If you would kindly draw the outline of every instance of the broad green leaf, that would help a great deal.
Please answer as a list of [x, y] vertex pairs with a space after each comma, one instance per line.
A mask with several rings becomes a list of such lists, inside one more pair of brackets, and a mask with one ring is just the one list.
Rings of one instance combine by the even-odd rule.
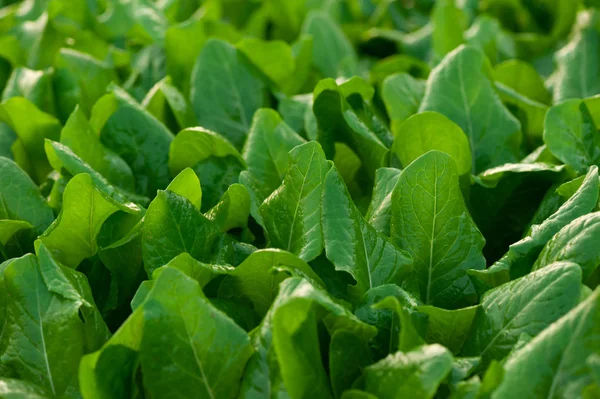
[[262, 316], [266, 313], [277, 295], [280, 283], [292, 274], [306, 279], [316, 286], [324, 288], [324, 284], [307, 263], [288, 252], [275, 249], [265, 249], [254, 252], [239, 265], [221, 282], [218, 296], [228, 298], [246, 298], [250, 300], [258, 314]]
[[208, 219], [186, 198], [167, 190], [168, 191], [160, 191], [150, 205], [146, 213], [142, 238], [144, 266], [149, 276], [156, 269], [165, 265], [176, 256], [185, 252], [189, 253], [194, 259], [205, 262], [209, 261], [217, 243], [220, 233], [216, 226]]
[[433, 398], [438, 387], [450, 372], [452, 367], [452, 356], [448, 350], [440, 345], [435, 344], [421, 347], [409, 352], [398, 352], [364, 369], [360, 382], [362, 389], [379, 397], [394, 399], [409, 397], [417, 399], [428, 399]]
[[[322, 364], [321, 355], [319, 349], [319, 340], [316, 323], [325, 314], [323, 320], [331, 336], [341, 330], [352, 331], [357, 338], [367, 339], [373, 336], [373, 331], [353, 317], [346, 309], [334, 303], [319, 290], [302, 278], [288, 279], [280, 289], [280, 295], [275, 302], [272, 323], [273, 344], [276, 351], [279, 365], [285, 386], [291, 397], [298, 398], [314, 395], [325, 398], [331, 396], [328, 379]], [[325, 312], [315, 312], [317, 306], [322, 308]]]
[[432, 48], [434, 55], [434, 60], [440, 59], [460, 45], [464, 42], [464, 32], [467, 26], [467, 17], [464, 11], [457, 4], [457, 0], [438, 0], [435, 4], [431, 16], [431, 22], [433, 26], [432, 37]]
[[414, 309], [422, 303], [419, 300], [401, 288], [394, 284], [389, 284], [376, 287], [368, 291], [357, 304], [355, 312], [356, 316], [362, 321], [376, 327], [378, 331], [377, 337], [370, 344], [374, 351], [376, 357], [381, 357], [394, 352], [399, 345], [400, 329], [400, 324], [398, 318], [398, 311], [395, 300], [391, 310], [388, 305], [383, 307], [378, 304], [387, 297], [394, 297], [401, 308]]
[[187, 100], [177, 87], [172, 84], [170, 77], [166, 77], [154, 85], [142, 102], [142, 106], [149, 112], [164, 124], [172, 131], [177, 131], [196, 125], [195, 116]]
[[[517, 52], [515, 40], [513, 32], [504, 30], [501, 24], [497, 19], [485, 14], [481, 14], [476, 17], [469, 28], [465, 33], [465, 42], [470, 45], [479, 49], [486, 55], [492, 64], [496, 64], [497, 62], [506, 58], [516, 58]], [[469, 10], [466, 10], [463, 2], [463, 12], [469, 14]]]
[[194, 171], [190, 168], [185, 168], [179, 172], [167, 187], [167, 190], [171, 192], [179, 195], [187, 199], [197, 210], [201, 210], [202, 198], [203, 194], [200, 182]]
[[347, 309], [336, 302], [328, 293], [300, 277], [291, 277], [281, 283], [279, 293], [261, 324], [252, 334], [252, 340], [256, 351], [245, 370], [240, 394], [240, 398], [284, 396], [294, 398], [306, 397], [305, 394], [312, 393], [319, 397], [331, 397], [328, 379], [322, 364], [319, 346], [319, 340], [316, 334], [316, 321], [322, 321], [331, 337], [338, 331], [350, 331], [356, 337], [368, 340], [375, 336], [376, 330], [358, 319]]
[[391, 204], [392, 194], [401, 174], [401, 170], [393, 168], [379, 168], [376, 172], [371, 201], [365, 217], [370, 224], [378, 231], [387, 236], [391, 235], [390, 234]]
[[336, 270], [345, 271], [352, 275], [357, 283], [353, 288], [357, 295], [362, 295], [371, 288], [390, 283], [400, 283], [405, 276], [411, 271], [412, 260], [409, 254], [397, 248], [382, 234], [376, 231], [364, 218], [354, 204], [342, 179], [336, 168], [332, 167], [327, 174], [323, 183], [322, 206], [322, 217], [323, 235], [327, 258], [335, 265]]
[[[48, 138], [54, 140], [58, 139], [60, 131], [60, 122], [53, 116], [40, 111], [36, 106], [24, 98], [16, 97], [3, 102], [0, 106], [0, 120], [10, 126], [17, 136], [17, 141], [12, 147], [13, 153], [15, 160], [23, 169], [27, 171], [36, 182], [42, 182], [51, 169], [44, 152], [44, 139]], [[18, 144], [22, 151], [15, 151], [15, 147]]]
[[544, 104], [528, 98], [521, 94], [516, 90], [503, 84], [497, 80], [494, 85], [502, 101], [511, 108], [523, 127], [523, 131], [530, 146], [534, 146], [539, 145], [542, 141], [546, 114], [548, 110], [548, 106]]
[[577, 305], [581, 284], [581, 268], [574, 263], [566, 262], [557, 262], [552, 265], [531, 273], [523, 277], [500, 286], [489, 291], [482, 298], [481, 305], [473, 322], [473, 327], [463, 347], [463, 354], [469, 356], [481, 356], [483, 368], [493, 360], [500, 360], [509, 353], [512, 348], [518, 341], [520, 334], [525, 333], [534, 336], [550, 325]]
[[600, 212], [594, 212], [589, 214], [582, 216], [574, 220], [563, 228], [547, 242], [539, 257], [533, 266], [533, 270], [538, 270], [557, 261], [570, 261], [579, 265], [582, 269], [583, 281], [586, 281], [589, 277], [600, 264], [600, 249], [596, 244], [597, 240], [600, 235]]
[[232, 184], [223, 195], [219, 203], [209, 210], [205, 216], [219, 227], [220, 231], [224, 233], [232, 229], [239, 228], [246, 228], [248, 224], [248, 220], [250, 213], [250, 195], [246, 187], [240, 184]]
[[[91, 291], [84, 276], [53, 261], [47, 252], [38, 259], [30, 254], [15, 260], [4, 269], [4, 283], [10, 299], [7, 303], [7, 327], [3, 334], [7, 344], [6, 349], [0, 358], [0, 363], [9, 368], [14, 376], [42, 387], [52, 396], [79, 397], [77, 374], [79, 360], [83, 354], [98, 349], [108, 337], [109, 332], [94, 306]], [[64, 337], [69, 337], [69, 345], [64, 345]]]
[[173, 80], [174, 85], [179, 88], [187, 98], [190, 91], [190, 81], [192, 70], [200, 52], [207, 39], [207, 35], [205, 29], [207, 20], [211, 18], [210, 13], [197, 13], [197, 17], [193, 17], [180, 23], [171, 25], [166, 31], [165, 36], [166, 72]]
[[569, 99], [590, 97], [600, 93], [600, 73], [599, 69], [600, 61], [600, 36], [597, 26], [597, 14], [592, 11], [584, 11], [578, 15], [578, 22], [574, 27], [574, 32], [571, 40], [554, 55], [557, 67], [554, 78], [553, 91], [554, 104], [557, 104]]
[[182, 130], [172, 142], [169, 152], [169, 169], [173, 177], [186, 168], [192, 168], [198, 176], [202, 185], [203, 199], [202, 210], [206, 211], [217, 204], [220, 198], [231, 184], [237, 183], [239, 173], [246, 167], [244, 160], [230, 142], [218, 134], [200, 127], [195, 127]]
[[57, 142], [46, 140], [45, 145], [46, 154], [50, 163], [55, 170], [63, 174], [62, 178], [67, 182], [71, 176], [84, 173], [89, 175], [97, 188], [105, 194], [120, 202], [124, 202], [131, 201], [145, 206], [150, 200], [146, 197], [132, 193], [112, 184], [103, 176], [95, 170], [76, 154], [69, 147]]
[[352, 384], [360, 375], [363, 369], [372, 363], [372, 355], [366, 340], [360, 337], [355, 336], [351, 331], [340, 330], [335, 332], [331, 339], [329, 350], [329, 372], [332, 389], [335, 397], [340, 397], [345, 389], [352, 386]]
[[[395, 328], [393, 323], [391, 327], [392, 336], [390, 338], [390, 347], [389, 353], [393, 353], [396, 349], [402, 352], [407, 352], [426, 344], [424, 339], [427, 316], [424, 314], [416, 312], [414, 305], [420, 302], [405, 292], [403, 295], [398, 295], [385, 298], [372, 307], [377, 310], [386, 309], [393, 311], [397, 317], [392, 318], [392, 323], [396, 322], [400, 326]], [[394, 329], [399, 330], [397, 347], [394, 345], [395, 341], [393, 335], [395, 333]]]
[[486, 262], [481, 253], [485, 240], [472, 220], [466, 208], [459, 185], [455, 162], [448, 155], [435, 151], [431, 151], [410, 164], [402, 173], [392, 195], [391, 237], [398, 247], [407, 251], [413, 257], [414, 269], [423, 301], [427, 304], [445, 308], [456, 308], [475, 301], [475, 290], [465, 271], [469, 269], [483, 269]]
[[93, 256], [98, 252], [98, 245], [96, 239], [104, 222], [114, 213], [120, 211], [132, 214], [140, 213], [141, 209], [133, 203], [120, 203], [109, 197], [97, 188], [90, 176], [86, 174], [79, 174], [70, 180], [63, 195], [63, 206], [61, 212], [56, 220], [40, 237], [41, 242], [51, 251], [58, 261], [71, 268], [76, 268], [83, 259]]
[[89, 123], [82, 110], [77, 106], [70, 116], [61, 132], [60, 139], [60, 143], [68, 147], [78, 156], [92, 168], [107, 179], [111, 183], [126, 190], [134, 191], [134, 178], [130, 167], [117, 155], [103, 146], [97, 134]]
[[421, 60], [406, 54], [395, 54], [377, 61], [371, 68], [369, 77], [369, 81], [379, 88], [387, 77], [394, 75], [398, 75], [413, 76], [417, 78], [426, 78], [430, 71], [430, 66]]
[[416, 310], [428, 315], [427, 327], [425, 337], [426, 342], [431, 343], [439, 343], [446, 347], [454, 354], [458, 354], [466, 340], [474, 318], [479, 306], [473, 306], [455, 310], [447, 310], [430, 306], [419, 306]]
[[600, 346], [598, 342], [598, 330], [600, 326], [600, 291], [596, 290], [590, 297], [551, 326], [547, 328], [509, 359], [505, 365], [505, 372], [503, 381], [492, 395], [493, 399], [506, 397], [540, 395], [547, 398], [580, 397], [584, 388], [588, 385], [594, 383], [594, 376], [584, 361], [591, 355], [600, 353]]
[[425, 85], [423, 81], [414, 78], [410, 75], [405, 73], [391, 75], [384, 80], [381, 87], [381, 95], [391, 122], [391, 129], [395, 136], [398, 132], [399, 128], [406, 119], [417, 112], [419, 108], [425, 92]]
[[290, 151], [290, 159], [287, 173], [281, 186], [268, 197], [258, 209], [263, 219], [265, 230], [270, 246], [289, 251], [305, 261], [310, 261], [314, 259], [322, 252], [324, 244], [321, 223], [321, 196], [326, 174], [331, 166], [319, 144], [314, 141], [301, 145]]
[[432, 150], [436, 150], [448, 154], [455, 162], [459, 175], [469, 173], [472, 167], [471, 151], [467, 137], [460, 127], [443, 115], [436, 112], [427, 112], [418, 113], [408, 118], [396, 131], [392, 151], [405, 167], [422, 155]]
[[357, 56], [351, 44], [339, 26], [325, 13], [321, 11], [312, 11], [307, 16], [302, 27], [302, 33], [312, 36], [313, 40], [313, 62], [315, 66], [324, 77], [334, 78], [338, 77], [343, 64], [348, 64], [352, 70], [357, 63]]
[[[236, 398], [240, 378], [244, 365], [253, 352], [247, 334], [229, 318], [210, 304], [197, 282], [180, 271], [173, 268], [166, 268], [158, 277], [145, 299], [122, 326], [100, 351], [83, 358], [80, 370], [81, 389], [85, 397], [97, 398], [134, 397], [137, 389], [134, 376], [139, 366], [144, 377], [144, 386], [147, 392], [160, 396], [177, 391], [176, 395], [193, 396], [201, 392], [204, 397]], [[213, 357], [212, 353], [229, 354]]]
[[36, 235], [41, 234], [50, 224], [54, 218], [52, 210], [42, 196], [39, 189], [27, 174], [13, 161], [7, 158], [0, 157], [0, 219], [20, 220], [31, 224]]
[[235, 47], [221, 40], [209, 39], [202, 49], [192, 72], [191, 85], [191, 101], [198, 123], [202, 126], [220, 133], [230, 140], [237, 149], [242, 147], [251, 124], [254, 112], [264, 104], [264, 83], [254, 75], [248, 63]]
[[291, 77], [294, 72], [295, 66], [295, 61], [292, 49], [286, 42], [278, 40], [268, 41], [252, 38], [248, 38], [237, 43], [236, 47], [272, 82], [278, 87], [282, 88]]
[[140, 361], [143, 372], [144, 386], [151, 395], [159, 397], [166, 395], [211, 397], [216, 398], [236, 398], [239, 387], [239, 382], [246, 362], [253, 352], [247, 334], [229, 318], [214, 308], [206, 298], [197, 282], [174, 269], [168, 269], [162, 272], [142, 308], [144, 320], [144, 331], [140, 347]]
[[58, 53], [54, 62], [55, 72], [54, 76], [57, 101], [56, 107], [60, 118], [65, 118], [72, 113], [74, 108], [79, 105], [84, 113], [88, 116], [95, 102], [102, 97], [106, 92], [105, 88], [112, 82], [117, 82], [117, 74], [109, 64], [84, 53], [63, 47]]
[[181, 271], [198, 282], [201, 288], [203, 288], [212, 280], [218, 276], [228, 274], [235, 270], [233, 267], [224, 265], [217, 265], [209, 264], [198, 261], [190, 256], [188, 253], [184, 252], [174, 258], [164, 266], [157, 269], [152, 273], [153, 280], [157, 280], [162, 272], [170, 268], [177, 269]]
[[513, 90], [527, 98], [542, 104], [547, 104], [551, 102], [550, 94], [546, 88], [542, 79], [538, 73], [532, 65], [522, 60], [514, 59], [503, 62], [495, 67], [493, 74], [495, 81]]
[[521, 127], [519, 122], [504, 106], [495, 92], [489, 77], [491, 70], [489, 63], [483, 54], [477, 49], [467, 46], [461, 46], [446, 56], [442, 62], [433, 70], [428, 79], [426, 92], [418, 111], [435, 111], [444, 115], [460, 126], [468, 137], [473, 160], [473, 172], [478, 173], [488, 168], [510, 162], [517, 161], [519, 157], [519, 147], [521, 140]]
[[247, 165], [247, 171], [242, 171], [239, 178], [240, 182], [246, 186], [251, 196], [251, 211], [254, 218], [258, 221], [262, 219], [257, 209], [262, 203], [282, 182], [288, 170], [289, 158], [289, 152], [295, 147], [306, 142], [288, 126], [275, 111], [268, 109], [259, 109], [254, 116], [251, 128], [243, 150], [242, 155]]
[[565, 163], [571, 166], [580, 173], [586, 171], [589, 166], [600, 164], [600, 138], [590, 112], [583, 101], [574, 99], [562, 103], [551, 108], [547, 113], [544, 126], [544, 141], [552, 154]]
[[317, 119], [318, 127], [317, 139], [324, 147], [326, 153], [332, 158], [335, 142], [342, 142], [348, 145], [359, 157], [370, 176], [374, 176], [376, 169], [387, 165], [389, 154], [388, 146], [384, 143], [375, 126], [361, 118], [363, 111], [356, 107], [357, 103], [363, 108], [364, 102], [359, 93], [354, 93], [350, 97], [346, 97], [343, 88], [332, 79], [327, 79], [320, 82], [314, 90], [314, 96], [313, 111]]
[[532, 225], [523, 239], [511, 245], [507, 253], [498, 261], [488, 269], [481, 271], [471, 271], [473, 279], [488, 289], [510, 281], [511, 275], [516, 276], [525, 274], [533, 264], [548, 241], [565, 226], [577, 218], [590, 212], [594, 209], [598, 200], [599, 190], [598, 169], [594, 166], [588, 172], [580, 186], [572, 196], [547, 218], [540, 223]]
[[167, 165], [168, 149], [173, 136], [166, 127], [146, 111], [122, 89], [111, 85], [111, 92], [103, 97], [95, 104], [90, 121], [95, 130], [99, 132], [102, 143], [122, 158], [132, 169], [135, 179], [136, 192], [151, 198], [155, 195], [157, 189], [164, 189], [169, 181], [169, 173]]

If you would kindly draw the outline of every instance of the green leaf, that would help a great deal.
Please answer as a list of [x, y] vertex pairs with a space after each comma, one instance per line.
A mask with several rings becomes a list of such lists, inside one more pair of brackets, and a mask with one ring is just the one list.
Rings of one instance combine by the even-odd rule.
[[352, 384], [361, 374], [363, 369], [372, 363], [372, 355], [369, 347], [364, 339], [355, 335], [350, 331], [340, 330], [335, 332], [331, 338], [329, 353], [329, 362], [330, 378], [333, 392], [335, 397], [340, 397], [345, 389], [352, 386]]
[[202, 184], [203, 198], [202, 210], [206, 211], [217, 204], [220, 198], [231, 184], [237, 183], [239, 173], [246, 167], [244, 160], [230, 142], [218, 134], [200, 127], [186, 129], [180, 132], [172, 142], [169, 152], [169, 169], [173, 177], [186, 168], [192, 168], [198, 176]]
[[237, 43], [236, 47], [272, 82], [278, 87], [282, 88], [291, 77], [296, 66], [292, 49], [286, 42], [278, 40], [271, 41], [267, 41], [254, 38], [247, 38]]
[[600, 61], [600, 37], [597, 26], [597, 15], [593, 12], [585, 12], [579, 15], [578, 22], [574, 27], [574, 33], [570, 41], [554, 55], [557, 68], [554, 76], [553, 95], [554, 103], [557, 104], [569, 99], [590, 97], [600, 93], [600, 73], [599, 69]]
[[581, 284], [581, 268], [574, 263], [566, 262], [557, 262], [552, 265], [500, 286], [487, 292], [481, 300], [481, 305], [473, 322], [473, 327], [463, 349], [463, 354], [469, 356], [481, 355], [483, 368], [493, 360], [500, 360], [509, 353], [518, 340], [521, 333], [527, 333], [533, 337], [577, 305]]
[[246, 186], [251, 196], [251, 211], [254, 218], [258, 221], [262, 220], [258, 208], [262, 203], [282, 182], [288, 170], [289, 160], [289, 152], [295, 147], [306, 142], [288, 126], [275, 111], [268, 109], [259, 109], [254, 116], [251, 128], [242, 155], [247, 165], [247, 171], [242, 171], [239, 178], [240, 182]]
[[[388, 309], [393, 311], [397, 317], [399, 324], [398, 344], [397, 349], [402, 352], [406, 352], [425, 345], [424, 338], [426, 317], [422, 314], [416, 312], [414, 306], [420, 303], [409, 295], [404, 294], [385, 298], [373, 306], [374, 309]], [[393, 346], [394, 340], [393, 334], [390, 338], [390, 348], [389, 352], [393, 353], [396, 348]], [[392, 335], [394, 332], [393, 323], [391, 329]], [[392, 323], [397, 319], [393, 318]]]
[[[0, 120], [6, 123], [17, 134], [17, 141], [12, 147], [16, 162], [29, 173], [32, 178], [37, 182], [43, 181], [51, 170], [50, 166], [44, 152], [44, 139], [48, 138], [54, 140], [58, 139], [60, 128], [60, 122], [53, 116], [45, 113], [41, 111], [33, 104], [24, 98], [16, 97], [3, 102], [0, 106]], [[18, 144], [22, 151], [15, 151], [15, 146]]]
[[278, 293], [280, 283], [292, 274], [306, 279], [316, 286], [324, 288], [324, 284], [307, 263], [288, 252], [275, 249], [265, 249], [254, 252], [239, 265], [221, 282], [219, 290], [219, 297], [230, 298], [245, 298], [251, 301], [255, 310], [261, 316], [265, 315]]
[[56, 90], [58, 114], [62, 120], [72, 113], [74, 108], [79, 105], [84, 113], [88, 116], [97, 100], [101, 98], [106, 92], [105, 88], [112, 82], [117, 80], [117, 75], [112, 67], [107, 63], [101, 61], [85, 53], [66, 48], [61, 48], [54, 61], [55, 73], [54, 77]]
[[199, 124], [208, 129], [216, 131], [224, 135], [238, 149], [242, 147], [251, 124], [254, 112], [264, 104], [264, 84], [253, 73], [247, 62], [236, 48], [221, 40], [209, 39], [202, 49], [192, 72], [191, 85], [191, 101]]
[[455, 308], [465, 304], [473, 303], [475, 299], [475, 290], [465, 271], [469, 269], [483, 269], [486, 262], [481, 253], [485, 240], [473, 222], [465, 206], [460, 188], [455, 163], [448, 155], [435, 151], [431, 151], [410, 164], [402, 173], [392, 195], [391, 237], [398, 247], [405, 250], [412, 255], [422, 299], [427, 304], [445, 308]]
[[357, 63], [357, 57], [351, 44], [338, 25], [325, 13], [321, 11], [312, 11], [307, 16], [302, 27], [302, 33], [313, 37], [313, 62], [315, 66], [324, 77], [334, 78], [338, 77], [343, 64], [349, 64], [350, 68], [354, 68]]
[[478, 173], [488, 168], [506, 163], [518, 161], [519, 155], [519, 147], [521, 140], [521, 125], [503, 105], [495, 92], [489, 77], [490, 69], [489, 63], [483, 54], [476, 49], [468, 46], [461, 46], [447, 55], [444, 59], [431, 73], [427, 83], [427, 89], [421, 104], [419, 111], [435, 111], [444, 115], [461, 127], [468, 137], [473, 159], [473, 172]]
[[[263, 319], [260, 326], [254, 331], [252, 340], [256, 351], [248, 363], [244, 374], [240, 398], [261, 397], [270, 393], [295, 397], [303, 397], [301, 393], [321, 389], [317, 395], [326, 394], [330, 390], [320, 357], [318, 340], [313, 331], [317, 328], [315, 321], [322, 320], [331, 336], [338, 330], [352, 331], [355, 336], [368, 340], [374, 336], [376, 332], [374, 328], [360, 321], [348, 310], [332, 299], [327, 292], [313, 285], [308, 281], [299, 277], [292, 277], [282, 282], [277, 296], [269, 312]], [[273, 342], [275, 334], [279, 335], [279, 344], [275, 346]], [[276, 316], [279, 320], [276, 333], [273, 321]], [[288, 336], [285, 330], [299, 332]], [[282, 352], [278, 351], [282, 346], [287, 349]], [[285, 372], [280, 371], [280, 367], [286, 368]], [[292, 342], [295, 338], [297, 336], [297, 342]]]
[[423, 346], [406, 353], [398, 352], [364, 369], [363, 375], [359, 381], [365, 391], [380, 397], [399, 399], [405, 397], [424, 399], [433, 398], [438, 387], [450, 372], [452, 367], [452, 356], [448, 350], [438, 344]]
[[598, 330], [600, 326], [600, 291], [596, 290], [589, 298], [557, 321], [551, 328], [547, 328], [509, 359], [505, 365], [505, 373], [503, 381], [492, 396], [493, 398], [510, 397], [514, 395], [542, 395], [547, 398], [574, 397], [579, 397], [585, 387], [595, 381], [592, 373], [585, 363], [585, 359], [591, 355], [600, 353], [600, 347], [598, 341]]
[[600, 139], [597, 133], [597, 129], [590, 113], [584, 102], [580, 100], [569, 100], [553, 107], [547, 113], [544, 126], [544, 141], [552, 154], [565, 163], [571, 166], [580, 173], [584, 172], [589, 166], [600, 164]]
[[113, 214], [118, 211], [134, 214], [142, 212], [139, 207], [131, 203], [120, 203], [109, 197], [97, 188], [90, 176], [86, 174], [79, 174], [70, 180], [63, 195], [63, 207], [58, 217], [50, 227], [40, 237], [41, 242], [51, 251], [58, 261], [72, 268], [76, 268], [83, 259], [88, 258], [96, 254], [99, 248], [96, 239], [104, 222]]
[[515, 59], [508, 60], [499, 64], [495, 67], [493, 75], [496, 82], [501, 84], [534, 101], [544, 104], [549, 104], [551, 100], [550, 95], [544, 84], [544, 82], [538, 73], [532, 65], [521, 60]]
[[390, 234], [391, 204], [392, 194], [394, 189], [399, 179], [401, 172], [399, 169], [391, 168], [379, 168], [376, 172], [371, 201], [365, 217], [370, 224], [378, 231], [387, 236], [391, 235]]
[[[109, 333], [94, 305], [90, 289], [84, 276], [55, 262], [42, 245], [39, 259], [30, 254], [11, 262], [4, 271], [4, 282], [10, 299], [7, 303], [7, 326], [2, 337], [6, 340], [6, 349], [0, 358], [0, 363], [9, 368], [16, 377], [38, 385], [51, 394], [66, 397], [78, 397], [77, 373], [79, 360], [83, 354], [96, 350], [108, 337]], [[69, 345], [64, 345], [64, 337], [69, 337]]]
[[88, 174], [92, 179], [95, 186], [105, 194], [119, 202], [124, 202], [131, 201], [145, 206], [150, 201], [147, 197], [138, 195], [120, 188], [111, 184], [107, 179], [95, 170], [76, 154], [68, 147], [60, 143], [48, 140], [45, 143], [45, 148], [48, 159], [55, 170], [65, 175], [61, 177], [67, 182], [71, 176], [79, 174]]
[[[189, 396], [198, 395], [209, 397], [235, 398], [237, 394], [240, 378], [246, 362], [253, 352], [247, 334], [230, 319], [210, 305], [197, 283], [180, 272], [173, 269], [167, 269], [160, 275], [142, 308], [144, 319], [144, 332], [140, 347], [140, 360], [143, 372], [145, 386], [148, 392], [154, 396], [173, 395]], [[179, 382], [173, 386], [174, 380]]]
[[406, 73], [392, 74], [384, 80], [381, 87], [381, 95], [391, 122], [391, 129], [395, 136], [398, 132], [399, 128], [406, 119], [417, 112], [419, 108], [425, 92], [425, 85], [423, 81], [415, 79], [410, 75]]
[[224, 233], [232, 229], [239, 228], [246, 228], [248, 224], [248, 220], [250, 212], [250, 195], [246, 187], [240, 184], [232, 184], [223, 195], [218, 204], [206, 213], [206, 217], [219, 226], [220, 231]]
[[196, 125], [195, 116], [188, 102], [178, 88], [171, 83], [170, 77], [167, 77], [156, 83], [143, 100], [142, 105], [145, 109], [173, 131], [177, 131]]
[[595, 212], [580, 217], [574, 220], [563, 228], [547, 242], [539, 257], [533, 266], [534, 271], [540, 269], [557, 261], [569, 261], [577, 264], [581, 267], [583, 274], [583, 281], [586, 281], [600, 264], [600, 254], [599, 249], [596, 243], [600, 233], [600, 212]]
[[382, 133], [387, 139], [392, 136], [377, 130], [375, 126], [361, 118], [364, 108], [364, 102], [361, 96], [356, 93], [347, 98], [342, 86], [338, 86], [334, 79], [327, 79], [320, 82], [314, 90], [314, 96], [313, 111], [317, 119], [318, 129], [317, 138], [330, 158], [333, 154], [335, 142], [342, 142], [348, 145], [359, 157], [370, 176], [374, 176], [376, 169], [387, 165], [389, 154], [388, 146], [384, 142], [378, 133]]
[[475, 316], [479, 306], [475, 306], [454, 310], [447, 310], [430, 306], [418, 306], [417, 311], [428, 314], [428, 320], [425, 338], [426, 342], [431, 343], [439, 343], [445, 346], [454, 354], [458, 354], [466, 340]]
[[142, 238], [144, 266], [149, 276], [156, 269], [167, 264], [172, 259], [181, 253], [186, 252], [199, 261], [209, 261], [213, 252], [218, 248], [214, 248], [220, 234], [216, 226], [208, 219], [186, 198], [167, 190], [168, 191], [160, 191], [150, 205], [146, 213]]
[[442, 0], [436, 2], [431, 15], [431, 22], [433, 26], [432, 35], [432, 49], [436, 59], [440, 59], [460, 45], [464, 42], [463, 36], [467, 26], [467, 17], [464, 11], [457, 5], [455, 0]]
[[471, 172], [472, 162], [468, 139], [460, 127], [443, 115], [436, 112], [423, 112], [408, 118], [396, 131], [392, 151], [399, 159], [403, 165], [407, 166], [419, 157], [431, 150], [435, 150], [446, 153], [455, 161], [458, 173], [461, 175]]
[[152, 274], [153, 280], [157, 280], [162, 272], [170, 268], [177, 269], [181, 271], [198, 282], [201, 288], [203, 288], [212, 280], [218, 276], [228, 274], [235, 270], [233, 267], [224, 265], [217, 265], [209, 264], [198, 261], [191, 257], [188, 253], [185, 252], [175, 257], [165, 265], [155, 270]]
[[82, 110], [77, 106], [70, 116], [61, 132], [60, 139], [60, 143], [68, 147], [87, 164], [113, 184], [126, 190], [134, 191], [134, 179], [132, 171], [125, 161], [113, 152], [105, 148], [102, 144], [97, 134], [89, 123]]
[[325, 159], [323, 151], [318, 143], [310, 142], [301, 145], [291, 150], [288, 171], [281, 186], [268, 197], [259, 208], [263, 221], [270, 246], [289, 251], [305, 261], [310, 261], [314, 259], [322, 252], [324, 244], [321, 223], [321, 195], [326, 174], [332, 165]]
[[50, 224], [54, 218], [52, 210], [42, 196], [39, 189], [26, 173], [14, 162], [8, 158], [0, 157], [0, 219], [20, 220], [31, 224], [35, 235], [41, 234]]
[[395, 283], [399, 284], [406, 275], [411, 271], [412, 260], [409, 254], [397, 248], [382, 234], [377, 232], [363, 217], [355, 206], [337, 169], [333, 166], [325, 177], [322, 198], [322, 218], [323, 234], [327, 258], [335, 265], [336, 270], [345, 271], [352, 275], [357, 283], [353, 289], [360, 296], [370, 289], [384, 284]]
[[111, 93], [104, 96], [95, 104], [90, 121], [95, 130], [100, 132], [100, 137], [103, 144], [121, 157], [132, 169], [135, 179], [136, 192], [151, 198], [155, 195], [157, 189], [163, 189], [169, 183], [169, 175], [167, 166], [168, 148], [173, 136], [166, 127], [146, 111], [122, 89], [111, 85]]

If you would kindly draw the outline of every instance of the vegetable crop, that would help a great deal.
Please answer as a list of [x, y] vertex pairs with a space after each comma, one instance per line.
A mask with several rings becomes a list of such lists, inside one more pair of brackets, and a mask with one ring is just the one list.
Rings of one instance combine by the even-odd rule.
[[600, 398], [600, 133], [600, 2], [591, 0], [0, 0], [0, 399], [166, 399], [429, 399]]

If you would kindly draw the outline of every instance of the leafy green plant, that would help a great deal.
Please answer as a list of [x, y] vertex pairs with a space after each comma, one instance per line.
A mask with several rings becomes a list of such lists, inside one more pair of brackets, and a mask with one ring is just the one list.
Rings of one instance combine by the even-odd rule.
[[600, 387], [600, 2], [591, 0], [412, 0], [0, 0], [0, 399], [123, 399], [162, 398], [253, 399], [513, 399], [599, 398]]

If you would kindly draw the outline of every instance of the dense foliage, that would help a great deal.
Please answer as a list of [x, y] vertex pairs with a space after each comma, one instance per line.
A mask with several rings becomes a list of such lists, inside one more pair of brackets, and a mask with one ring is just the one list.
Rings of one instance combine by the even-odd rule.
[[594, 0], [0, 0], [0, 341], [0, 399], [82, 398], [87, 399], [163, 398], [256, 399], [600, 398], [600, 178], [600, 9]]

